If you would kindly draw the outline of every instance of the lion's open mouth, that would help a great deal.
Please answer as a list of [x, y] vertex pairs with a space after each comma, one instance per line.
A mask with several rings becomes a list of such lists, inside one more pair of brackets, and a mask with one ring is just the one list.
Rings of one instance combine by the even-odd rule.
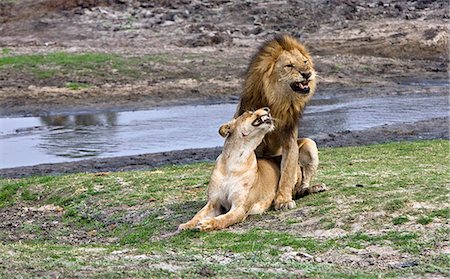
[[271, 114], [267, 114], [263, 115], [258, 118], [252, 122], [252, 125], [255, 126], [259, 126], [264, 123], [269, 124], [273, 123], [272, 122], [272, 119], [270, 115]]
[[290, 85], [293, 91], [298, 92], [296, 93], [307, 94], [310, 92], [309, 82], [307, 81], [303, 81], [301, 82], [295, 82]]

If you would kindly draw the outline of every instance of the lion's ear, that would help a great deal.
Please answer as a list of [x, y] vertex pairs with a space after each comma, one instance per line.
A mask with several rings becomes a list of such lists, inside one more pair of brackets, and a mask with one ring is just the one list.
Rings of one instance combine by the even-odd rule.
[[219, 134], [223, 137], [225, 138], [226, 137], [230, 134], [231, 134], [233, 129], [234, 129], [234, 120], [231, 121], [231, 122], [221, 125], [219, 129]]

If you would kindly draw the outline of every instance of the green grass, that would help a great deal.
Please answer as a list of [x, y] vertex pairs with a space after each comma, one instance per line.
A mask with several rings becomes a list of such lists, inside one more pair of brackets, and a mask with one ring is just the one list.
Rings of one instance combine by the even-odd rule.
[[394, 218], [393, 221], [392, 221], [394, 225], [398, 225], [403, 224], [409, 221], [409, 218], [406, 216], [401, 216]]
[[[0, 180], [0, 224], [14, 224], [0, 229], [0, 277], [83, 277], [120, 278], [124, 277], [143, 278], [183, 277], [194, 278], [209, 275], [221, 278], [285, 278], [307, 277], [318, 278], [380, 278], [450, 276], [448, 255], [444, 248], [448, 246], [449, 218], [448, 200], [450, 176], [449, 157], [449, 140], [393, 143], [358, 147], [320, 149], [321, 165], [315, 181], [327, 183], [329, 191], [297, 200], [297, 209], [280, 212], [271, 211], [259, 216], [251, 216], [244, 222], [218, 232], [206, 233], [191, 231], [175, 234], [176, 227], [194, 215], [206, 202], [205, 192], [213, 163], [163, 167], [155, 170], [97, 174], [80, 174]], [[41, 211], [44, 204], [62, 208], [63, 212]]]
[[91, 87], [90, 86], [90, 85], [85, 83], [71, 82], [67, 82], [65, 86], [70, 89], [73, 90], [77, 90], [87, 88]]
[[[100, 87], [105, 86], [109, 88], [114, 85], [145, 84], [151, 85], [160, 83], [177, 81], [186, 79], [206, 82], [219, 76], [228, 75], [230, 66], [239, 64], [237, 58], [231, 58], [225, 63], [211, 53], [204, 53], [200, 54], [187, 52], [182, 52], [175, 54], [160, 53], [135, 56], [123, 55], [115, 53], [106, 53], [98, 52], [84, 53], [52, 52], [41, 54], [15, 54], [14, 49], [2, 48], [0, 52], [0, 79], [5, 80], [7, 87], [24, 86], [34, 86], [38, 87], [47, 86], [63, 88], [80, 89], [80, 85], [86, 85], [90, 87]], [[215, 65], [215, 71], [203, 71], [209, 65]], [[23, 83], [16, 84], [19, 78]]]
[[11, 50], [7, 48], [3, 48], [2, 47], [1, 54], [5, 56], [10, 55], [11, 51]]
[[117, 54], [103, 53], [74, 53], [58, 52], [45, 54], [23, 55], [11, 55], [10, 49], [3, 49], [0, 58], [0, 69], [11, 74], [18, 74], [28, 76], [32, 79], [56, 83], [63, 87], [76, 90], [85, 86], [97, 85], [101, 85], [105, 82], [112, 82], [110, 83], [133, 81], [152, 76], [155, 71], [153, 64], [168, 62], [168, 56], [164, 54], [150, 55], [139, 57], [125, 57]]

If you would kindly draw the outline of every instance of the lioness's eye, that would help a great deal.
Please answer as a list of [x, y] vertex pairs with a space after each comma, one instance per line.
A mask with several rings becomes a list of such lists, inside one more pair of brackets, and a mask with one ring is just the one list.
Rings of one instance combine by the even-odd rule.
[[306, 64], [309, 62], [306, 60], [303, 62]]
[[293, 64], [290, 64], [286, 65], [286, 67], [293, 68], [295, 66]]

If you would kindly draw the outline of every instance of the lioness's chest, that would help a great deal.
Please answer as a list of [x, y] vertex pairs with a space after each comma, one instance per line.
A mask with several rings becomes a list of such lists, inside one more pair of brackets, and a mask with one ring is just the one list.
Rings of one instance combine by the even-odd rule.
[[251, 172], [241, 173], [239, 175], [231, 173], [225, 173], [217, 171], [218, 172], [213, 172], [212, 178], [211, 176], [212, 181], [208, 190], [208, 194], [209, 200], [219, 203], [228, 211], [236, 201], [241, 201], [242, 199], [246, 199], [251, 188], [254, 180], [254, 176]]

